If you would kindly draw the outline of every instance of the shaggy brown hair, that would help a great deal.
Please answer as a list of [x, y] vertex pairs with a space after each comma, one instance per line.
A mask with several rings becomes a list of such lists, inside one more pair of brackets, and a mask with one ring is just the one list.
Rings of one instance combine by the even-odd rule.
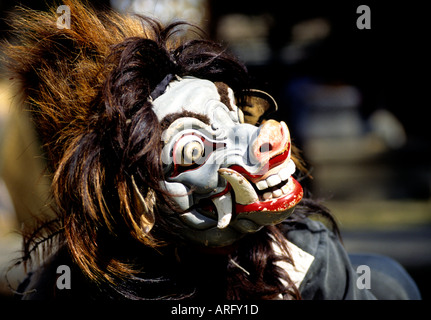
[[[70, 29], [57, 29], [56, 6], [49, 12], [38, 12], [20, 8], [11, 18], [16, 43], [4, 45], [7, 65], [31, 114], [46, 156], [49, 171], [52, 172], [52, 188], [53, 206], [58, 218], [35, 230], [26, 238], [24, 260], [28, 260], [32, 252], [43, 242], [39, 238], [55, 240], [51, 247], [56, 250], [59, 261], [72, 261], [82, 277], [81, 297], [148, 298], [166, 298], [208, 295], [234, 299], [249, 298], [272, 298], [281, 293], [286, 298], [300, 298], [299, 293], [286, 272], [274, 263], [282, 259], [294, 263], [289, 258], [276, 255], [270, 245], [273, 237], [282, 244], [284, 237], [278, 227], [267, 227], [241, 241], [227, 253], [209, 254], [199, 249], [184, 246], [171, 217], [175, 210], [168, 194], [159, 188], [159, 181], [163, 179], [160, 136], [162, 129], [147, 97], [167, 74], [189, 75], [226, 83], [236, 92], [243, 92], [249, 88], [249, 78], [246, 68], [218, 44], [197, 37], [177, 36], [184, 24], [174, 23], [165, 27], [151, 18], [123, 16], [113, 12], [96, 12], [74, 0], [64, 0], [71, 10]], [[132, 175], [146, 201], [145, 215], [134, 199]], [[311, 210], [298, 208], [295, 216]], [[247, 270], [248, 275], [238, 268], [238, 263]], [[283, 285], [279, 278], [286, 279], [288, 286]]]

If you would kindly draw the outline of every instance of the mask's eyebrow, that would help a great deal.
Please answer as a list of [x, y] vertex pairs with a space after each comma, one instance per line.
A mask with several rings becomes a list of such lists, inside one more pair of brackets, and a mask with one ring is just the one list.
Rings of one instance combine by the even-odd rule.
[[234, 110], [231, 104], [231, 99], [229, 98], [228, 85], [222, 82], [216, 82], [214, 83], [220, 96], [220, 101], [227, 106], [230, 111], [234, 111]]
[[171, 113], [167, 115], [162, 119], [160, 123], [162, 131], [166, 130], [174, 121], [180, 118], [188, 117], [192, 117], [197, 119], [208, 125], [210, 125], [210, 119], [205, 115], [200, 114], [184, 110], [184, 111], [173, 113]]

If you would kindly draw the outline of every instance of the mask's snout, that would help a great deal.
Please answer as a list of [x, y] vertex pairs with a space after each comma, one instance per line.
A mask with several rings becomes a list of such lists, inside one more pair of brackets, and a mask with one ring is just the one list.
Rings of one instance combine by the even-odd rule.
[[[244, 158], [240, 161], [229, 163], [228, 168], [232, 169], [241, 174], [254, 183], [270, 174], [280, 165], [289, 161], [291, 153], [291, 145], [290, 134], [287, 126], [284, 122], [280, 122], [273, 120], [267, 120], [258, 128], [255, 127], [253, 134], [249, 134], [246, 149], [247, 155], [247, 159]], [[236, 132], [239, 134], [240, 130]]]
[[285, 158], [290, 157], [290, 134], [287, 125], [283, 122], [278, 122], [274, 120], [268, 120], [260, 127], [258, 136], [251, 146], [251, 154], [258, 163], [267, 165], [267, 170], [268, 170], [277, 165], [279, 161], [274, 161], [275, 157], [285, 154]]

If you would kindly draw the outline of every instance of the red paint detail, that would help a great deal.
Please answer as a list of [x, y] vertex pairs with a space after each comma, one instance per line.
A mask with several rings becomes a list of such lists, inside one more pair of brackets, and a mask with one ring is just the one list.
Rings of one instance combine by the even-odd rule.
[[269, 160], [267, 165], [264, 166], [261, 170], [254, 174], [253, 174], [249, 172], [244, 168], [238, 165], [233, 165], [229, 167], [230, 169], [234, 170], [244, 176], [249, 180], [253, 181], [254, 182], [253, 180], [257, 180], [260, 178], [267, 172], [271, 169], [283, 163], [289, 157], [290, 151], [290, 144], [289, 142], [287, 149], [282, 153], [278, 155], [277, 155]]
[[272, 199], [264, 201], [254, 203], [246, 205], [236, 204], [236, 214], [244, 212], [262, 212], [263, 215], [266, 212], [278, 212], [287, 210], [293, 207], [302, 199], [303, 195], [303, 189], [299, 182], [292, 178], [291, 177], [295, 186], [294, 190], [289, 194], [274, 200]]
[[226, 186], [226, 188], [224, 190], [217, 194], [210, 196], [210, 199], [216, 198], [221, 196], [229, 192], [230, 190], [231, 192], [231, 186], [228, 182]]

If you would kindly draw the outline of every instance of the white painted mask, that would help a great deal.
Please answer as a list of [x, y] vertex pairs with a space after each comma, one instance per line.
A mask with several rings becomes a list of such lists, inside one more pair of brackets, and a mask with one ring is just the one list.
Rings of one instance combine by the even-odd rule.
[[[177, 217], [184, 227], [183, 234], [186, 238], [205, 246], [218, 247], [229, 245], [248, 233], [255, 232], [264, 226], [277, 224], [290, 215], [294, 207], [302, 199], [302, 189], [299, 183], [291, 177], [295, 170], [295, 165], [290, 158], [291, 150], [290, 136], [286, 123], [269, 120], [258, 127], [244, 122], [244, 113], [236, 105], [233, 91], [225, 85], [222, 95], [219, 85], [207, 80], [190, 77], [171, 81], [164, 93], [153, 101], [153, 108], [160, 122], [170, 118], [170, 122], [162, 134], [163, 148], [161, 157], [164, 165], [165, 180], [160, 183], [172, 194], [175, 201], [184, 212]], [[246, 118], [250, 118], [245, 108]], [[273, 99], [267, 94], [267, 100]]]

